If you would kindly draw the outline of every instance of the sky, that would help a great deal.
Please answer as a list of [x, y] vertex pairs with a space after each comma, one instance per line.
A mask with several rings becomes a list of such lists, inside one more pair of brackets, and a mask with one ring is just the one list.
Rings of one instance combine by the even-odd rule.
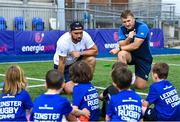
[[180, 16], [180, 0], [162, 0], [163, 3], [175, 3], [176, 5], [175, 9], [175, 13], [179, 14]]

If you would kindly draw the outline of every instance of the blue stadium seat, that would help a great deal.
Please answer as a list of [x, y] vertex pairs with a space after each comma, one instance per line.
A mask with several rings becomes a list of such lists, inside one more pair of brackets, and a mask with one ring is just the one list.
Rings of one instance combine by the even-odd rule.
[[7, 28], [6, 21], [4, 17], [0, 16], [0, 30], [6, 30]]
[[44, 23], [42, 19], [43, 18], [35, 17], [32, 19], [32, 30], [39, 31], [43, 31], [44, 29]]
[[17, 17], [15, 17], [14, 20], [14, 30], [22, 31], [25, 30], [25, 21], [23, 17], [21, 16]]

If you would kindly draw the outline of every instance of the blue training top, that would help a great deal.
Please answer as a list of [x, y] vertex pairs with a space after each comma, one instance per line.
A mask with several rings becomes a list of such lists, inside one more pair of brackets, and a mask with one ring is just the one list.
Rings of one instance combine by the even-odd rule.
[[146, 99], [150, 104], [154, 104], [157, 111], [157, 116], [158, 120], [162, 121], [165, 120], [170, 120], [172, 121], [177, 119], [172, 117], [177, 115], [175, 114], [180, 114], [176, 112], [176, 109], [180, 108], [180, 99], [178, 95], [177, 91], [173, 85], [168, 81], [166, 80], [161, 80], [163, 81], [153, 83], [150, 87], [149, 93]]
[[29, 94], [26, 90], [22, 90], [21, 92], [16, 94], [15, 96], [8, 94], [6, 94], [2, 93], [2, 98], [0, 100], [0, 121], [27, 121], [26, 116], [26, 109], [30, 109], [29, 110], [33, 107], [33, 104], [31, 98]]
[[72, 110], [72, 105], [71, 107], [70, 103], [67, 98], [63, 97], [62, 97], [58, 94], [43, 94], [41, 95], [35, 99], [34, 104], [34, 105], [31, 116], [31, 121], [62, 121], [62, 119], [63, 115], [69, 115]]
[[141, 97], [133, 91], [131, 90], [123, 90], [116, 94], [112, 95], [108, 108], [107, 115], [112, 119], [109, 121], [140, 121], [140, 120], [142, 117], [142, 108], [141, 110], [142, 105], [141, 101]]
[[90, 112], [91, 113], [90, 117], [90, 121], [95, 121], [99, 120], [100, 112], [99, 104], [98, 95], [96, 88], [89, 82], [87, 83], [80, 83], [74, 86], [73, 91], [73, 96], [72, 94], [73, 101], [73, 105], [78, 106], [78, 108], [82, 110], [83, 108], [87, 108]]
[[[131, 43], [134, 41], [134, 38], [139, 38], [144, 39], [144, 40], [139, 49], [132, 51], [131, 54], [143, 60], [151, 63], [152, 61], [152, 57], [149, 47], [149, 31], [148, 27], [145, 23], [137, 21], [135, 21], [135, 25], [134, 30], [136, 34], [134, 37], [132, 42]], [[129, 32], [125, 27], [124, 25], [120, 27], [118, 33], [120, 42], [121, 40], [125, 40], [128, 36]]]

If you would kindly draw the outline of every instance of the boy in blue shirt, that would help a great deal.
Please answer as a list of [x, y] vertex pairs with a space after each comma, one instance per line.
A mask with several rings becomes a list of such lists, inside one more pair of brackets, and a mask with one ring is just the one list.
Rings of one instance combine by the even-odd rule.
[[[102, 117], [105, 118], [109, 102], [112, 95], [119, 93], [119, 90], [113, 85], [108, 86], [99, 96], [99, 99], [103, 101], [102, 105], [101, 114]], [[112, 66], [112, 71], [114, 68], [123, 67], [128, 68], [128, 65], [124, 63], [120, 62], [115, 62]]]
[[[73, 101], [73, 106], [75, 109], [79, 109], [81, 110], [86, 108], [87, 109], [91, 112], [90, 113], [89, 121], [97, 121], [99, 120], [100, 112], [98, 97], [98, 94], [96, 89], [90, 81], [92, 80], [93, 76], [92, 70], [91, 69], [89, 65], [83, 61], [78, 61], [71, 66], [70, 71], [70, 76], [72, 81], [76, 84], [73, 89], [73, 93], [72, 97]], [[83, 119], [82, 121], [84, 121]]]
[[89, 116], [89, 112], [85, 113], [82, 111], [78, 110], [74, 110], [71, 105], [67, 98], [65, 97], [60, 96], [59, 94], [62, 89], [64, 85], [64, 80], [63, 75], [56, 69], [52, 69], [54, 70], [49, 70], [46, 75], [46, 84], [47, 92], [41, 95], [35, 99], [34, 104], [34, 105], [31, 116], [31, 121], [62, 121], [63, 115], [65, 115], [67, 120], [71, 121], [75, 121], [77, 120], [75, 116], [76, 115], [81, 115]]
[[[146, 99], [147, 100], [143, 100], [143, 108], [144, 120], [147, 121], [180, 121], [180, 116], [178, 115], [180, 111], [180, 99], [178, 95], [177, 91], [173, 85], [167, 80], [169, 70], [169, 66], [165, 63], [160, 63], [162, 62], [154, 64], [152, 71], [152, 77], [154, 81], [154, 82], [150, 87], [148, 95]], [[154, 104], [154, 108], [153, 109], [148, 107], [152, 104]]]
[[131, 83], [132, 79], [132, 72], [125, 67], [117, 67], [112, 70], [111, 76], [113, 81], [113, 85], [119, 90], [119, 93], [112, 95], [110, 101], [108, 108], [108, 110], [106, 116], [106, 121], [140, 121], [141, 119], [142, 111], [141, 109], [142, 105], [141, 101], [141, 97], [132, 90], [130, 88]]

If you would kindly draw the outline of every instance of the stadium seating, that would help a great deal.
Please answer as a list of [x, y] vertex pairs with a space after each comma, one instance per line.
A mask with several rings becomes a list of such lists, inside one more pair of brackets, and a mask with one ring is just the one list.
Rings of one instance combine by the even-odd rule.
[[17, 17], [15, 17], [14, 20], [14, 30], [22, 31], [25, 30], [25, 21], [23, 17], [21, 16]]
[[57, 26], [56, 23], [56, 18], [50, 18], [49, 20], [50, 30], [56, 30], [57, 29], [56, 26]]
[[43, 18], [35, 17], [32, 19], [32, 30], [39, 31], [43, 31], [44, 29], [44, 23], [42, 19]]
[[4, 17], [0, 16], [0, 30], [6, 30], [7, 28], [6, 21]]

